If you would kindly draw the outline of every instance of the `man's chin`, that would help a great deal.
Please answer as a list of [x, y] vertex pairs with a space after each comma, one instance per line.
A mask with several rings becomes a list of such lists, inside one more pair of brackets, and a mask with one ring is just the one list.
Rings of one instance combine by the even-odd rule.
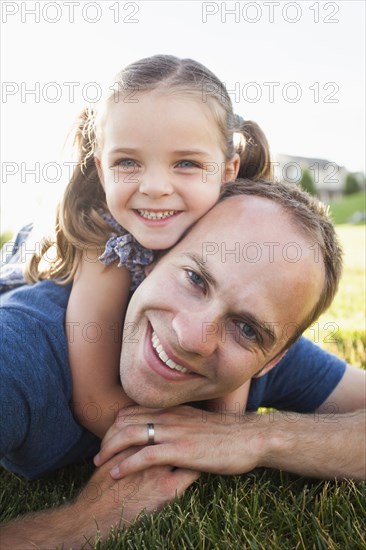
[[142, 398], [138, 395], [134, 395], [132, 398], [136, 405], [143, 407], [154, 409], [163, 409], [173, 407], [182, 404], [181, 402], [166, 400], [150, 398]]
[[188, 402], [187, 396], [176, 392], [170, 396], [165, 392], [161, 391], [161, 389], [154, 388], [146, 383], [144, 380], [143, 384], [140, 380], [133, 381], [132, 376], [126, 372], [126, 376], [122, 376], [122, 370], [121, 373], [121, 383], [125, 394], [139, 406], [153, 409], [168, 408], [184, 404]]
[[161, 395], [154, 396], [152, 395], [144, 395], [143, 389], [136, 391], [136, 388], [123, 388], [126, 394], [135, 404], [139, 406], [148, 408], [155, 409], [167, 408], [179, 405], [184, 403], [184, 401], [180, 401], [176, 399], [168, 399], [164, 398], [162, 399]]

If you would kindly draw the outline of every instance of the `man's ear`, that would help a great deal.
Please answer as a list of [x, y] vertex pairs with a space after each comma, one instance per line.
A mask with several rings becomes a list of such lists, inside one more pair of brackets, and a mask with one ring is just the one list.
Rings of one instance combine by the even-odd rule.
[[238, 153], [235, 153], [231, 160], [226, 163], [225, 166], [225, 174], [224, 172], [223, 177], [222, 183], [224, 186], [224, 184], [235, 180], [237, 177], [239, 171], [240, 165], [240, 157]]
[[285, 350], [278, 355], [268, 363], [258, 372], [252, 377], [254, 378], [258, 378], [269, 372], [271, 369], [275, 367], [278, 362], [282, 359], [287, 352], [287, 350]]
[[97, 170], [98, 176], [103, 188], [104, 190], [105, 188], [104, 181], [104, 177], [100, 159], [98, 157], [94, 156], [94, 159]]

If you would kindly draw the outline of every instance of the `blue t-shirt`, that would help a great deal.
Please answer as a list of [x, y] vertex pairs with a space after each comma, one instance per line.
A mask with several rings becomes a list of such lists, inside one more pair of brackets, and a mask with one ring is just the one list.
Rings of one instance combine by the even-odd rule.
[[[57, 468], [91, 456], [98, 451], [99, 440], [75, 421], [69, 405], [72, 394], [71, 373], [68, 364], [67, 337], [64, 328], [65, 313], [71, 287], [58, 285], [51, 281], [45, 281], [32, 285], [22, 286], [1, 295], [0, 319], [1, 335], [0, 364], [0, 398], [1, 416], [0, 463], [9, 470], [31, 479]], [[343, 376], [346, 366], [345, 362], [319, 348], [304, 338], [300, 339], [274, 368], [262, 377], [252, 380], [247, 409], [252, 411], [261, 406], [300, 412], [310, 412], [315, 410], [324, 402]]]

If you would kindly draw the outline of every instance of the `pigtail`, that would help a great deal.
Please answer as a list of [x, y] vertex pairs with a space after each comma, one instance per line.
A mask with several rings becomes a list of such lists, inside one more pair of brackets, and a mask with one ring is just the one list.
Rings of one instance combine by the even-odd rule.
[[105, 194], [98, 175], [94, 158], [94, 154], [96, 147], [95, 122], [95, 112], [87, 107], [82, 112], [78, 118], [74, 130], [73, 144], [77, 152], [77, 164], [74, 169], [73, 174], [58, 205], [56, 213], [55, 233], [52, 237], [46, 237], [42, 239], [39, 252], [33, 255], [25, 270], [25, 277], [30, 282], [36, 282], [43, 279], [56, 279], [63, 284], [68, 284], [73, 280], [84, 249], [89, 246], [96, 247], [102, 251], [110, 228], [99, 214], [100, 210], [107, 210]]
[[258, 125], [258, 124], [252, 121], [245, 121], [238, 115], [234, 115], [234, 132], [237, 132], [241, 138], [236, 147], [236, 151], [240, 156], [240, 165], [238, 178], [246, 178], [256, 180], [261, 179], [272, 180], [273, 178], [270, 152], [268, 142], [264, 133]]

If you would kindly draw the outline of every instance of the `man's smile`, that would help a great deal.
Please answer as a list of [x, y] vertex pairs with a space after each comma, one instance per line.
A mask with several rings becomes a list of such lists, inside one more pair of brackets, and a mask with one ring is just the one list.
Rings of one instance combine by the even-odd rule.
[[163, 347], [160, 342], [155, 332], [153, 330], [152, 337], [152, 344], [154, 348], [158, 354], [160, 359], [170, 368], [185, 373], [191, 372], [189, 370], [182, 366], [176, 363], [176, 362], [169, 358]]
[[182, 363], [166, 346], [164, 348], [150, 323], [149, 322], [145, 343], [145, 348], [144, 353], [147, 366], [162, 377], [170, 381], [184, 381], [199, 376], [186, 367], [181, 364]]

